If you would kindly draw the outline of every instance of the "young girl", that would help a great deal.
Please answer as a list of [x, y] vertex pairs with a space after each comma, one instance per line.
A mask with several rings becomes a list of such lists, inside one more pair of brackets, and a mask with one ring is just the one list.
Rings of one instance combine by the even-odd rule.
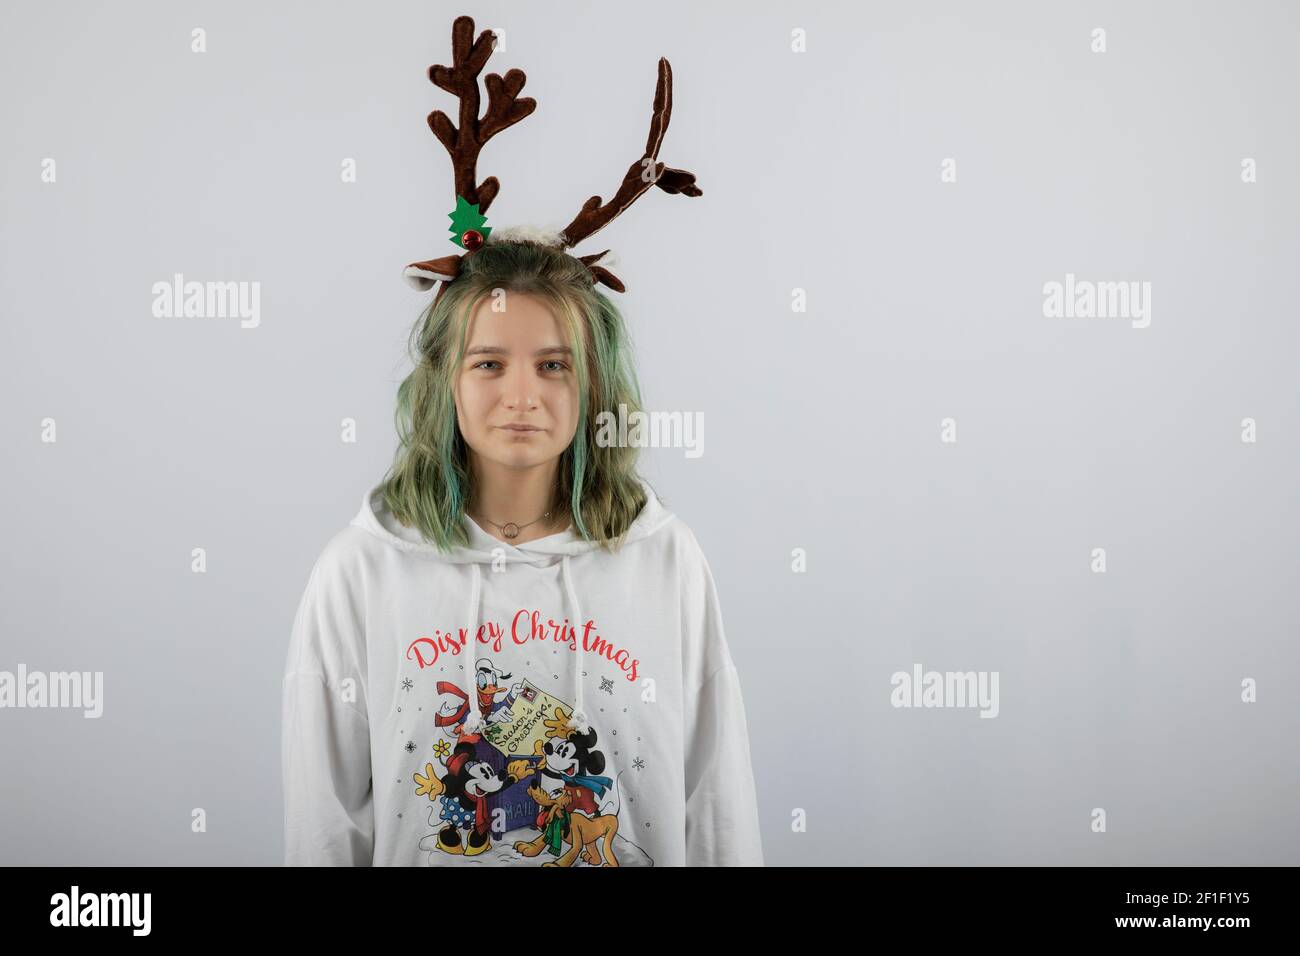
[[329, 542], [313, 570], [293, 628], [285, 685], [283, 739], [287, 863], [294, 864], [762, 865], [759, 827], [740, 682], [727, 645], [711, 571], [692, 532], [634, 472], [636, 449], [598, 440], [597, 413], [641, 408], [623, 321], [608, 299], [594, 290], [583, 264], [554, 246], [528, 241], [495, 241], [478, 251], [418, 328], [418, 366], [399, 388], [400, 451], [387, 479], [366, 495], [356, 519]]
[[762, 857], [744, 706], [710, 570], [693, 534], [635, 471], [636, 447], [605, 419], [640, 410], [640, 396], [623, 319], [596, 283], [621, 291], [623, 284], [591, 255], [576, 257], [565, 251], [615, 218], [652, 185], [672, 194], [700, 196], [694, 174], [657, 162], [672, 106], [670, 64], [661, 58], [646, 153], [631, 165], [608, 204], [593, 196], [562, 232], [492, 230], [484, 215], [500, 184], [475, 176], [478, 151], [490, 137], [533, 112], [520, 70], [488, 76], [489, 108], [480, 118], [478, 76], [496, 44], [490, 30], [473, 39], [473, 21], [461, 16], [453, 25], [453, 65], [430, 67], [431, 81], [460, 98], [460, 128], [436, 110], [428, 123], [454, 159], [457, 200], [450, 237], [465, 253], [409, 264], [403, 275], [420, 290], [442, 283], [413, 338], [415, 369], [398, 390], [400, 449], [386, 480], [367, 493], [352, 523], [328, 543], [312, 571], [294, 623], [284, 682], [283, 737], [286, 862], [308, 864], [760, 865]]

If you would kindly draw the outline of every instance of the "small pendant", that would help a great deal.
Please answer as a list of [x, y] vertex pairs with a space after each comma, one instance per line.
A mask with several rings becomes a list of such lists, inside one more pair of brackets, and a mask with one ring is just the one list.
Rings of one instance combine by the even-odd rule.
[[508, 538], [512, 539], [518, 536], [519, 528], [516, 523], [511, 522], [502, 527], [503, 534]]

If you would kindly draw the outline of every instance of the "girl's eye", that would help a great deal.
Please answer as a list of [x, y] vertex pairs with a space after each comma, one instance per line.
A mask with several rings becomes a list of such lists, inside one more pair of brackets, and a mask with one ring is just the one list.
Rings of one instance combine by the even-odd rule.
[[[551, 369], [545, 369], [548, 371], [564, 371], [567, 367], [564, 363], [558, 360], [549, 360], [541, 364], [544, 366], [559, 366]], [[485, 360], [474, 365], [476, 369], [491, 365], [500, 364], [495, 360]]]

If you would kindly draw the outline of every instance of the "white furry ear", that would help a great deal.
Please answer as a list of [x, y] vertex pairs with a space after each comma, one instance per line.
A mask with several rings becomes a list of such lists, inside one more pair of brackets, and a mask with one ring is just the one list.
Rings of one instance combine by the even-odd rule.
[[488, 237], [488, 242], [501, 241], [530, 241], [543, 245], [556, 246], [562, 245], [563, 239], [559, 229], [529, 225], [525, 224], [505, 227], [494, 227]]
[[432, 289], [438, 281], [452, 281], [456, 276], [440, 274], [421, 264], [407, 265], [403, 272], [403, 277], [411, 287], [417, 291], [424, 292]]

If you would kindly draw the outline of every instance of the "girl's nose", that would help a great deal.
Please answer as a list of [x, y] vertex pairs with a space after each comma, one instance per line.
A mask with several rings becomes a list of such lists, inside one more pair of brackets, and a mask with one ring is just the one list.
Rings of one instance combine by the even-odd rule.
[[512, 408], [533, 408], [537, 402], [535, 390], [531, 386], [531, 381], [512, 380], [509, 385], [508, 397], [508, 405]]

